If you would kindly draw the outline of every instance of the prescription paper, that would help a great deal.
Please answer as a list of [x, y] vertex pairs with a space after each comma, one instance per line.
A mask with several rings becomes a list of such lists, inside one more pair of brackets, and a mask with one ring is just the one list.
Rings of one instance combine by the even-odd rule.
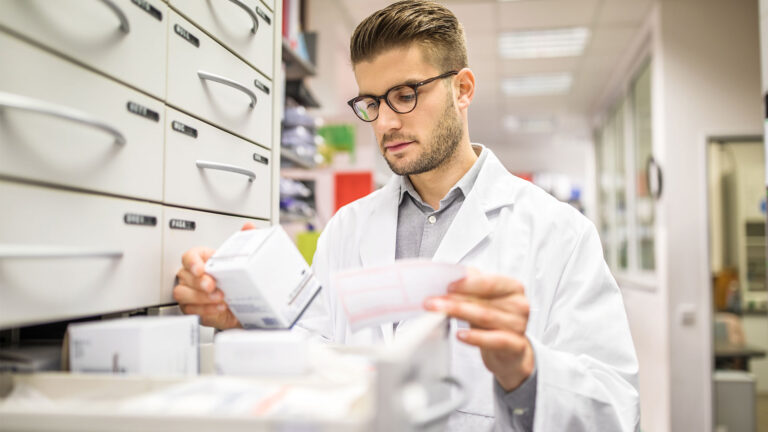
[[405, 320], [423, 312], [423, 302], [428, 297], [444, 295], [449, 284], [466, 276], [466, 269], [461, 265], [420, 260], [403, 260], [387, 266], [341, 272], [333, 275], [332, 282], [353, 331], [369, 326]]

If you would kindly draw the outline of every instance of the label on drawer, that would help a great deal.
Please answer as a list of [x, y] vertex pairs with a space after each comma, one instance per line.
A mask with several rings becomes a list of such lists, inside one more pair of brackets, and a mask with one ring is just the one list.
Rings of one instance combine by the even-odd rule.
[[254, 161], [261, 163], [265, 165], [268, 165], [268, 158], [265, 157], [256, 153], [254, 153], [253, 156]]
[[131, 0], [133, 4], [134, 4], [158, 20], [162, 22], [162, 14], [160, 10], [151, 5], [148, 1], [144, 0]]
[[259, 7], [257, 6], [255, 9], [257, 14], [269, 25], [271, 25], [271, 20], [267, 14]]
[[258, 79], [254, 79], [254, 84], [258, 89], [267, 94], [269, 94], [270, 93], [270, 89], [264, 84], [259, 81]]
[[151, 216], [133, 213], [126, 213], [124, 216], [124, 222], [129, 225], [134, 225], [157, 226], [157, 219], [155, 216]]
[[179, 230], [194, 231], [196, 228], [196, 223], [195, 221], [179, 219], [170, 219], [169, 224], [169, 228]]
[[141, 105], [137, 103], [129, 101], [127, 104], [128, 111], [132, 113], [146, 118], [152, 120], [156, 122], [159, 121], [159, 113]]
[[194, 138], [197, 138], [198, 134], [197, 130], [194, 128], [186, 125], [178, 121], [173, 121], [172, 126], [173, 130], [187, 135]]
[[199, 39], [190, 33], [178, 24], [174, 24], [174, 31], [180, 36], [196, 47], [199, 47], [200, 45]]

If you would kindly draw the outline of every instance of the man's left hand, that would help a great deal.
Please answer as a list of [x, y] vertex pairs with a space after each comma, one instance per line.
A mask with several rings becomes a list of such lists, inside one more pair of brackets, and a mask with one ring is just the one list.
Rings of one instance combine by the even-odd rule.
[[533, 372], [535, 363], [533, 349], [525, 334], [529, 313], [529, 303], [524, 293], [524, 285], [513, 279], [498, 275], [485, 275], [471, 268], [466, 277], [449, 285], [447, 295], [427, 299], [424, 305], [427, 310], [443, 312], [452, 317], [465, 321], [470, 324], [470, 329], [462, 329], [457, 332], [457, 337], [465, 343], [479, 347], [485, 365], [495, 376], [501, 386], [507, 391], [515, 390]]

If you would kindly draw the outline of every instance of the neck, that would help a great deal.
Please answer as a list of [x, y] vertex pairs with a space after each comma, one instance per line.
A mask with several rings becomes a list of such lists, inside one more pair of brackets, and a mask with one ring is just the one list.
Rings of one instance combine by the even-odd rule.
[[439, 209], [440, 202], [450, 190], [470, 169], [477, 159], [477, 155], [468, 140], [460, 145], [452, 157], [440, 166], [430, 171], [418, 174], [408, 176], [415, 189], [419, 194], [422, 200], [436, 210]]

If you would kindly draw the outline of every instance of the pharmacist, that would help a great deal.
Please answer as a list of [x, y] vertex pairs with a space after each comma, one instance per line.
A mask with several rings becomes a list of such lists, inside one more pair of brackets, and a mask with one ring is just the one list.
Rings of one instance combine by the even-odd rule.
[[[454, 14], [436, 2], [409, 0], [393, 4], [365, 19], [356, 29], [351, 40], [351, 58], [360, 94], [348, 102], [358, 117], [372, 126], [384, 157], [395, 175], [383, 188], [339, 210], [320, 237], [313, 267], [325, 290], [300, 325], [335, 343], [384, 343], [385, 333], [407, 328], [407, 323], [352, 333], [329, 283], [332, 273], [350, 268], [384, 265], [397, 259], [417, 257], [464, 264], [475, 269], [464, 279], [451, 285], [446, 296], [426, 300], [425, 309], [442, 311], [458, 319], [452, 351], [454, 375], [472, 387], [469, 403], [450, 417], [448, 429], [458, 431], [503, 430], [572, 431], [631, 431], [639, 428], [638, 367], [620, 292], [604, 261], [599, 239], [593, 224], [575, 210], [528, 183], [511, 175], [490, 150], [469, 141], [467, 115], [477, 82], [467, 63], [464, 33]], [[185, 253], [174, 295], [185, 313], [201, 315], [202, 322], [222, 329], [239, 326], [211, 277], [203, 272], [203, 264], [214, 251], [197, 247]]]

